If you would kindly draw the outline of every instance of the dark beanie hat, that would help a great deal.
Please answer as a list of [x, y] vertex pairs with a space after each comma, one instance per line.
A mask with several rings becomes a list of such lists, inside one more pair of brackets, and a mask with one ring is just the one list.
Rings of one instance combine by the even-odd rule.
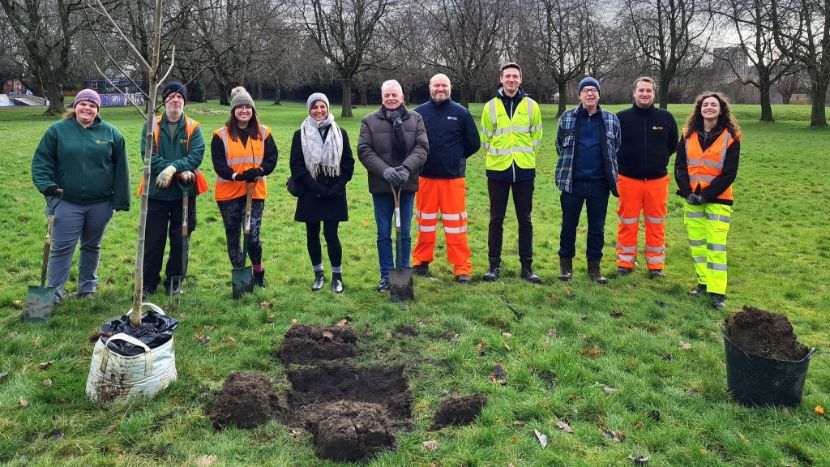
[[165, 102], [169, 95], [173, 93], [178, 93], [182, 96], [185, 101], [187, 101], [187, 89], [184, 84], [179, 81], [169, 81], [165, 86], [162, 95]]
[[601, 92], [600, 85], [598, 81], [594, 78], [589, 76], [584, 78], [579, 82], [578, 89], [578, 93], [581, 93], [582, 89], [587, 86], [591, 86], [597, 89], [598, 92]]

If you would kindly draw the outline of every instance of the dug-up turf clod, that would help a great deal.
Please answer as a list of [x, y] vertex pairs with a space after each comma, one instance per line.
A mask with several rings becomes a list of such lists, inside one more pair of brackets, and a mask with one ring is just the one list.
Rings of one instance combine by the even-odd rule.
[[270, 380], [262, 374], [250, 372], [236, 372], [229, 375], [218, 394], [213, 411], [209, 417], [217, 428], [222, 428], [231, 425], [243, 428], [253, 428], [268, 422], [277, 413], [279, 404], [277, 396], [274, 392]]
[[727, 335], [741, 350], [773, 360], [796, 361], [803, 359], [808, 352], [807, 347], [798, 343], [791, 324], [785, 315], [772, 313], [745, 305], [742, 310], [727, 317], [724, 323]]
[[387, 410], [378, 404], [344, 400], [322, 405], [319, 411], [310, 416], [306, 423], [306, 428], [313, 434], [316, 454], [319, 458], [336, 461], [365, 462], [377, 453], [387, 449], [395, 449], [396, 439], [392, 431]]
[[297, 325], [289, 329], [277, 354], [281, 362], [285, 365], [293, 363], [302, 364], [353, 357], [355, 353], [355, 346], [357, 339], [356, 333], [352, 329], [344, 327], [320, 327], [305, 325]]
[[443, 400], [436, 412], [430, 430], [436, 430], [453, 425], [464, 425], [470, 423], [476, 419], [487, 402], [487, 397], [483, 394], [474, 394], [474, 395], [458, 397], [451, 397]]

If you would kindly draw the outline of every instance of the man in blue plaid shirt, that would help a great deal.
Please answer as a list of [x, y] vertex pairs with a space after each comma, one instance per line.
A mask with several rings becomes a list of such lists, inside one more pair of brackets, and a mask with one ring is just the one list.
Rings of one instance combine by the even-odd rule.
[[562, 213], [559, 256], [560, 260], [560, 280], [570, 280], [573, 270], [572, 261], [575, 254], [576, 232], [583, 205], [587, 206], [588, 232], [586, 255], [589, 275], [592, 281], [602, 284], [608, 283], [600, 269], [609, 192], [617, 197], [617, 152], [621, 143], [620, 125], [617, 116], [599, 107], [600, 83], [592, 77], [585, 77], [578, 85], [580, 105], [574, 109], [567, 111], [560, 117], [556, 141], [557, 152], [559, 157], [555, 173], [555, 181], [561, 193], [560, 198]]

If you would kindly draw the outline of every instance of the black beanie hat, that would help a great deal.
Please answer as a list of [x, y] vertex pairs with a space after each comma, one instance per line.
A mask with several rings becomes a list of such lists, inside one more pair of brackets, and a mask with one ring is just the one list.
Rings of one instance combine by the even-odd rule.
[[169, 81], [165, 86], [162, 95], [165, 102], [169, 95], [173, 93], [179, 93], [187, 102], [187, 89], [184, 84], [179, 81]]

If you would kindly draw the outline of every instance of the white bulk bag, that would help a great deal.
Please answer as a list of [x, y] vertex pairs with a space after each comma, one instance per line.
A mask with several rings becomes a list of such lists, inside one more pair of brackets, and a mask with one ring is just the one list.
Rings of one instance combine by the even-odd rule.
[[[109, 340], [121, 340], [142, 348], [144, 353], [132, 356], [124, 356], [110, 350], [100, 337], [95, 345], [86, 387], [86, 395], [91, 401], [105, 403], [122, 402], [131, 398], [143, 396], [152, 398], [177, 378], [173, 338], [153, 350], [139, 340], [125, 333], [119, 333], [109, 338]], [[147, 306], [158, 314], [165, 315], [161, 308], [151, 303], [142, 303], [142, 307]]]

